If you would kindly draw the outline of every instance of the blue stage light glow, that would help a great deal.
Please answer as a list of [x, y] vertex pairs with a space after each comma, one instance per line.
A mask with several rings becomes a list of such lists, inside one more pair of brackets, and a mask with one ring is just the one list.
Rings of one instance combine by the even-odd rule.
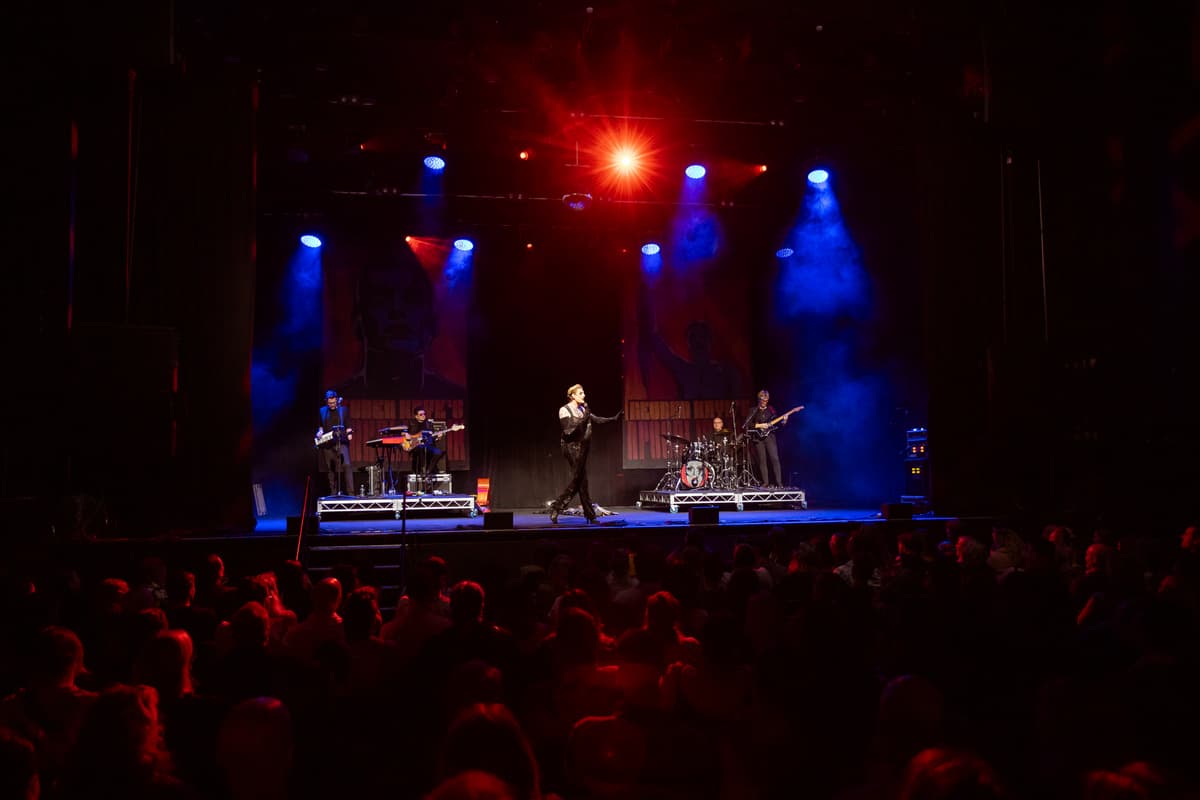
[[305, 246], [311, 248], [318, 248], [322, 246], [322, 241], [318, 236], [311, 234], [305, 234], [300, 237], [300, 242]]
[[436, 171], [440, 171], [444, 169], [446, 165], [445, 161], [441, 156], [431, 155], [425, 158], [423, 162], [425, 167], [430, 170]]
[[827, 170], [818, 168], [809, 172], [807, 178], [809, 182], [815, 186], [820, 186], [824, 184], [829, 180], [830, 174]]
[[453, 244], [454, 248], [460, 251], [467, 252], [472, 251], [475, 245], [471, 240], [463, 238], [454, 240]]
[[661, 251], [660, 245], [656, 243], [650, 242], [645, 244], [641, 247], [641, 251], [644, 255], [651, 256], [659, 254]]
[[776, 257], [783, 259], [791, 257], [794, 253], [793, 249], [789, 247], [783, 247], [776, 251]]
[[705, 177], [706, 173], [706, 169], [703, 165], [697, 164], [689, 165], [685, 170], [685, 174], [689, 179], [698, 180]]

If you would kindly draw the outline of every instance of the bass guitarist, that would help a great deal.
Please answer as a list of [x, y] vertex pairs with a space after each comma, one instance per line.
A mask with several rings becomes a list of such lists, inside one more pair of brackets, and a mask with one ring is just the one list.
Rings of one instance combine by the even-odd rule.
[[315, 442], [320, 454], [324, 468], [328, 475], [330, 495], [353, 494], [353, 475], [348, 443], [352, 436], [349, 411], [336, 391], [328, 390], [325, 394], [325, 404], [319, 410], [319, 426], [316, 433]]
[[[415, 447], [409, 451], [412, 458], [412, 472], [425, 477], [439, 471], [445, 472], [445, 452], [436, 446], [432, 420], [430, 420], [424, 407], [419, 406], [414, 409], [414, 418], [409, 425], [409, 437], [414, 437]], [[420, 437], [418, 442], [415, 437]], [[441, 469], [437, 469], [440, 463]]]
[[[750, 438], [760, 478], [764, 484], [764, 488], [783, 487], [782, 475], [777, 443], [774, 431], [780, 425], [786, 425], [790, 415], [803, 408], [801, 405], [782, 415], [778, 415], [775, 409], [769, 403], [770, 393], [763, 388], [757, 394], [758, 405], [748, 416], [743, 425]], [[771, 471], [768, 475], [768, 464]]]

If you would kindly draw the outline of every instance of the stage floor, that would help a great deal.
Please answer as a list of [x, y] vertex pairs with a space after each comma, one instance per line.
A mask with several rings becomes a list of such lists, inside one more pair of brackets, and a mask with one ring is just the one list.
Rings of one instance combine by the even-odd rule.
[[[432, 512], [410, 515], [406, 521], [393, 519], [389, 513], [347, 519], [345, 515], [324, 515], [317, 525], [316, 533], [321, 535], [394, 536], [402, 530], [411, 535], [459, 533], [493, 534], [496, 530], [484, 528], [485, 515], [471, 517], [461, 514], [453, 516], [431, 516]], [[630, 506], [607, 507], [613, 515], [600, 517], [594, 525], [588, 525], [582, 516], [560, 515], [558, 524], [552, 524], [545, 510], [533, 508], [492, 510], [513, 512], [513, 530], [546, 532], [573, 530], [581, 533], [587, 530], [622, 528], [682, 528], [690, 525], [687, 511], [672, 513], [665, 509], [641, 509]], [[739, 511], [722, 508], [719, 517], [719, 526], [741, 526], [852, 525], [885, 521], [878, 510], [866, 508], [828, 508], [816, 509], [764, 508]], [[287, 533], [287, 519], [279, 517], [265, 517], [258, 520], [254, 535], [277, 535]], [[932, 514], [914, 516], [913, 525], [939, 524], [950, 518]]]

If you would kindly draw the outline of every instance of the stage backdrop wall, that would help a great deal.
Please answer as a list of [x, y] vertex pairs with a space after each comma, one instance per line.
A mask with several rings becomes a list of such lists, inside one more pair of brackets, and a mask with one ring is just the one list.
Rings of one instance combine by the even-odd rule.
[[730, 406], [735, 405], [737, 423], [748, 410], [753, 390], [749, 381], [751, 327], [748, 276], [744, 266], [722, 256], [722, 243], [714, 240], [709, 257], [682, 263], [673, 257], [641, 257], [641, 269], [628, 273], [625, 285], [622, 328], [626, 419], [623, 442], [623, 465], [625, 469], [661, 468], [671, 453], [667, 432], [693, 440], [711, 430], [713, 416], [720, 414], [731, 427]]
[[[410, 244], [399, 234], [384, 234], [377, 230], [356, 230], [353, 223], [343, 223], [336, 236], [336, 244], [324, 252], [323, 385], [340, 391], [350, 409], [355, 430], [350, 453], [355, 464], [374, 462], [376, 453], [366, 445], [382, 428], [409, 423], [418, 404], [426, 409], [430, 418], [450, 425], [468, 422], [467, 391], [469, 268], [457, 262], [448, 241], [423, 240]], [[470, 469], [469, 438], [456, 431], [442, 438], [450, 470]], [[314, 421], [320, 399], [312, 405]]]

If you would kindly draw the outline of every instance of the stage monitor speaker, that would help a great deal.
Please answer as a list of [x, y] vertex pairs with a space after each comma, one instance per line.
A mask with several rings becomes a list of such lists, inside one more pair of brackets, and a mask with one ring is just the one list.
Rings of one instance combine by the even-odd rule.
[[884, 503], [881, 508], [881, 514], [887, 520], [906, 519], [912, 520], [915, 508], [912, 503], [901, 502], [899, 503]]
[[694, 506], [689, 508], [688, 513], [689, 525], [715, 525], [719, 524], [719, 508], [715, 506]]
[[489, 511], [484, 513], [484, 522], [483, 526], [485, 530], [513, 530], [513, 512], [509, 511]]
[[[289, 515], [287, 518], [287, 535], [291, 536], [298, 535], [300, 530], [301, 517], [298, 515]], [[314, 515], [309, 514], [304, 524], [305, 536], [314, 535], [318, 532], [319, 524], [318, 518]]]

